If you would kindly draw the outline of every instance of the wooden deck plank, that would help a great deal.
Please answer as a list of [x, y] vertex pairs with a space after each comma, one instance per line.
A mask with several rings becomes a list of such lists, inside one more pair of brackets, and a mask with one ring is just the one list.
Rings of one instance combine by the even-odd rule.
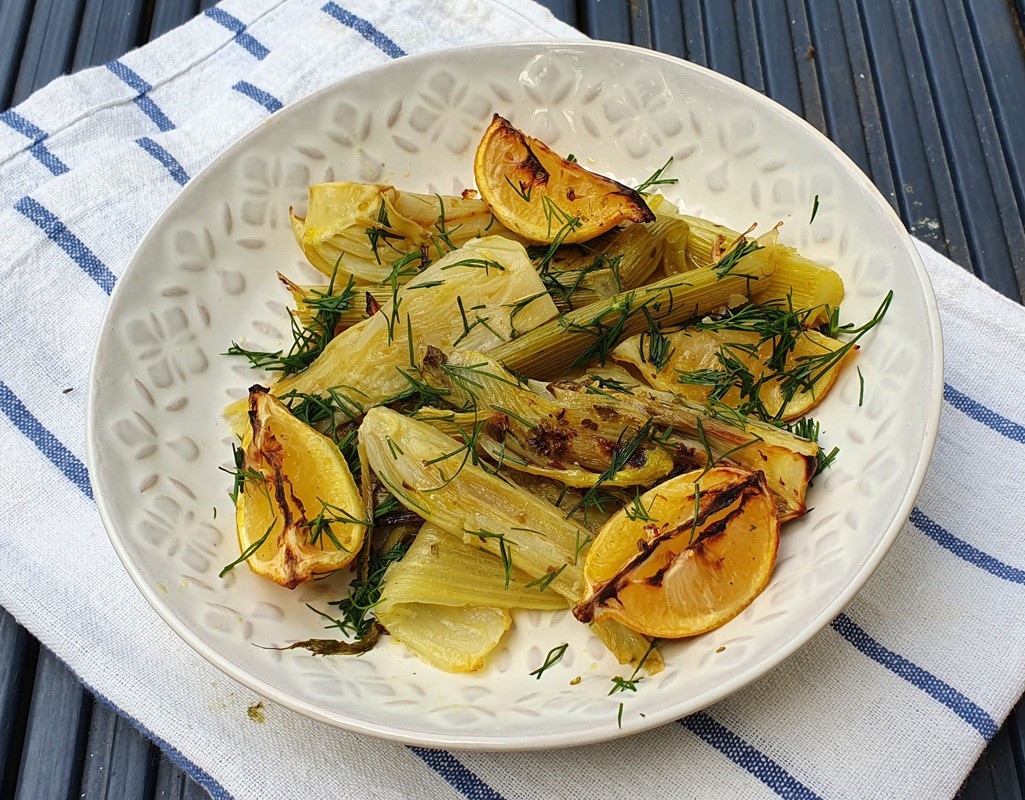
[[16, 785], [38, 652], [38, 645], [26, 631], [4, 610], [0, 607], [0, 797], [6, 798], [12, 796]]
[[130, 798], [140, 800], [152, 796], [157, 772], [157, 756], [150, 742], [122, 717], [104, 705], [97, 703], [93, 706], [85, 754], [80, 796], [82, 800], [126, 800]]
[[33, 0], [0, 0], [0, 109], [6, 108], [10, 105], [22, 60], [23, 51], [32, 15]]
[[78, 796], [92, 703], [92, 699], [75, 677], [49, 650], [41, 647], [35, 678], [19, 769], [15, 800], [72, 799]]
[[144, 42], [149, 13], [147, 0], [86, 0], [84, 11], [78, 37], [72, 69], [76, 70], [105, 63], [120, 56]]
[[72, 64], [79, 26], [84, 6], [84, 0], [35, 0], [32, 16], [12, 97], [12, 105], [18, 104], [36, 90], [67, 71]]

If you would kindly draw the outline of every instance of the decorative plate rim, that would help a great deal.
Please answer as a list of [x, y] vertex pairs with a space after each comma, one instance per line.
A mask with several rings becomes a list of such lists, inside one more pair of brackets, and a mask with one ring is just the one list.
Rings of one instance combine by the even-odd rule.
[[[276, 112], [235, 141], [203, 167], [160, 213], [137, 245], [109, 299], [92, 356], [86, 412], [87, 465], [99, 515], [113, 547], [133, 582], [162, 620], [199, 655], [235, 681], [277, 704], [335, 727], [413, 745], [484, 751], [530, 750], [591, 744], [643, 732], [696, 712], [726, 698], [779, 665], [825, 627], [862, 588], [891, 547], [910, 514], [925, 478], [937, 440], [942, 401], [943, 349], [940, 319], [934, 289], [911, 235], [868, 177], [837, 145], [802, 118], [762, 94], [733, 79], [686, 60], [632, 45], [588, 40], [541, 39], [448, 48], [404, 57], [341, 79]], [[314, 704], [290, 696], [272, 684], [247, 673], [193, 633], [143, 577], [113, 521], [107, 497], [101, 484], [97, 433], [99, 403], [97, 378], [112, 329], [112, 318], [128, 273], [138, 268], [139, 254], [160, 237], [165, 221], [190, 199], [190, 187], [202, 185], [204, 178], [224, 162], [244, 154], [250, 142], [285, 117], [316, 104], [346, 83], [367, 81], [401, 63], [436, 61], [455, 52], [491, 51], [524, 47], [547, 51], [570, 50], [619, 51], [698, 73], [776, 116], [800, 125], [817, 140], [851, 179], [862, 188], [896, 233], [923, 289], [931, 361], [923, 442], [908, 487], [891, 522], [868, 557], [843, 590], [817, 615], [782, 646], [762, 660], [704, 693], [687, 698], [687, 709], [673, 704], [651, 713], [628, 729], [600, 728], [550, 734], [493, 736], [441, 734], [411, 730], [325, 711]]]

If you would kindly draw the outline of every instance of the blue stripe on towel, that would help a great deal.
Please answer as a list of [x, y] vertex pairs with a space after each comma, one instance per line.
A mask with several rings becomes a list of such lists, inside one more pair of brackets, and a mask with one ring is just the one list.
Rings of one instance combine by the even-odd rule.
[[926, 670], [880, 644], [846, 614], [842, 613], [831, 622], [831, 627], [858, 650], [951, 710], [959, 717], [974, 728], [987, 740], [997, 733], [998, 727], [995, 721], [986, 711], [955, 688]]
[[36, 142], [29, 147], [29, 152], [44, 166], [55, 176], [62, 175], [69, 172], [69, 168], [60, 159], [47, 149], [43, 142]]
[[411, 746], [407, 748], [416, 755], [428, 766], [465, 797], [469, 800], [504, 800], [502, 795], [482, 781], [478, 776], [463, 765], [457, 758], [447, 751]]
[[281, 109], [283, 105], [279, 100], [265, 91], [245, 81], [240, 81], [231, 87], [232, 89], [246, 96], [260, 104], [270, 112], [273, 113]]
[[56, 156], [48, 150], [43, 142], [47, 137], [46, 133], [14, 110], [8, 110], [0, 113], [0, 120], [9, 127], [32, 141], [28, 149], [33, 156], [55, 176], [64, 174], [69, 171], [68, 167]]
[[148, 137], [144, 137], [135, 141], [138, 145], [166, 168], [170, 174], [179, 185], [184, 186], [189, 179], [189, 176], [180, 163], [165, 149], [160, 145]]
[[1025, 444], [1025, 425], [1017, 423], [984, 406], [948, 384], [944, 384], [944, 399], [955, 408], [963, 413], [1015, 442]]
[[955, 536], [927, 516], [917, 507], [911, 511], [910, 521], [917, 529], [960, 558], [1004, 580], [1025, 586], [1025, 571], [1007, 564], [982, 551], [965, 541]]
[[35, 224], [74, 261], [109, 295], [113, 289], [116, 277], [78, 237], [73, 234], [59, 218], [31, 197], [24, 196], [15, 205], [16, 210]]
[[405, 51], [391, 39], [380, 31], [369, 21], [352, 13], [333, 2], [329, 2], [321, 9], [339, 22], [355, 31], [383, 52], [392, 58], [398, 58], [406, 55]]
[[22, 434], [77, 487], [92, 501], [93, 495], [85, 465], [39, 421], [5, 383], [0, 380], [0, 408]]
[[127, 85], [138, 93], [133, 101], [157, 126], [162, 133], [175, 128], [171, 121], [157, 105], [147, 94], [153, 87], [139, 75], [120, 61], [115, 60], [107, 63], [107, 67], [110, 71]]
[[787, 772], [783, 767], [748, 743], [704, 712], [699, 712], [678, 721], [681, 725], [718, 750], [736, 764], [746, 770], [782, 798], [789, 800], [820, 800], [819, 796]]
[[203, 12], [207, 17], [229, 30], [235, 33], [235, 41], [252, 55], [259, 60], [264, 59], [270, 52], [266, 47], [246, 31], [246, 26], [237, 18], [218, 7], [212, 7]]

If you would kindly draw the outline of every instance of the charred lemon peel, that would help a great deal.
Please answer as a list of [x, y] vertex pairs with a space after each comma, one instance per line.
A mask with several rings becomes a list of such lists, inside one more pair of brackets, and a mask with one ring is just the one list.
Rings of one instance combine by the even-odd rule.
[[356, 557], [370, 523], [362, 519], [363, 501], [342, 452], [333, 441], [296, 418], [283, 403], [258, 384], [249, 389], [249, 426], [243, 439], [242, 480], [236, 503], [237, 528], [242, 557], [222, 571], [222, 575], [241, 561], [246, 561], [252, 570], [291, 590], [314, 576], [344, 567]]
[[583, 622], [604, 618], [614, 619], [644, 635], [668, 639], [697, 635], [724, 624], [742, 611], [767, 585], [778, 550], [779, 520], [762, 474], [732, 467], [718, 467], [679, 476], [646, 493], [641, 499], [652, 521], [631, 518], [623, 511], [610, 519], [595, 538], [584, 567], [589, 593], [572, 611]]
[[533, 242], [548, 244], [558, 241], [563, 244], [587, 241], [625, 222], [652, 222], [656, 217], [639, 192], [612, 179], [587, 170], [575, 162], [558, 155], [542, 142], [526, 135], [496, 113], [478, 146], [474, 162], [474, 174], [481, 196], [497, 219], [508, 229]]

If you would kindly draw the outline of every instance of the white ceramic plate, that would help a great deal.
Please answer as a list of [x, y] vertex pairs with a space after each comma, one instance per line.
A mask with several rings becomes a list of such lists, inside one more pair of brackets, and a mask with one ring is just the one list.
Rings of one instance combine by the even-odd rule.
[[[418, 744], [495, 749], [538, 748], [593, 742], [655, 726], [703, 708], [759, 677], [819, 631], [866, 581], [900, 530], [920, 487], [935, 439], [941, 396], [941, 340], [935, 303], [923, 266], [904, 227], [872, 185], [842, 153], [807, 124], [757, 93], [705, 69], [648, 51], [608, 44], [550, 42], [484, 47], [405, 58], [331, 87], [279, 113], [238, 142], [186, 186], [141, 243], [113, 295], [93, 367], [89, 415], [89, 467], [104, 523], [128, 572], [167, 624], [210, 662], [266, 698], [341, 727]], [[849, 369], [818, 411], [827, 444], [842, 448], [836, 465], [816, 482], [809, 500], [814, 512], [786, 528], [769, 588], [740, 616], [712, 634], [664, 646], [667, 669], [628, 695], [608, 696], [611, 677], [624, 671], [570, 614], [519, 613], [510, 636], [483, 672], [458, 676], [436, 672], [389, 640], [361, 658], [323, 658], [256, 648], [324, 635], [321, 622], [304, 604], [320, 607], [345, 593], [346, 576], [287, 591], [238, 568], [221, 580], [217, 572], [238, 555], [227, 474], [231, 439], [220, 410], [261, 376], [221, 354], [233, 339], [276, 349], [287, 342], [286, 296], [274, 271], [310, 278], [288, 226], [288, 206], [304, 207], [307, 184], [338, 179], [389, 182], [409, 190], [457, 193], [472, 184], [472, 153], [495, 110], [562, 152], [634, 186], [673, 155], [671, 199], [737, 228], [783, 221], [782, 240], [836, 268], [847, 282], [846, 320], [867, 321], [890, 287], [896, 294], [885, 323], [866, 337], [859, 361], [865, 380], [865, 405], [858, 409], [859, 377]], [[537, 680], [530, 676], [551, 646], [570, 644], [563, 660]], [[813, 225], [808, 222], [816, 195], [821, 203]], [[626, 702], [621, 727], [616, 724], [619, 701]]]

